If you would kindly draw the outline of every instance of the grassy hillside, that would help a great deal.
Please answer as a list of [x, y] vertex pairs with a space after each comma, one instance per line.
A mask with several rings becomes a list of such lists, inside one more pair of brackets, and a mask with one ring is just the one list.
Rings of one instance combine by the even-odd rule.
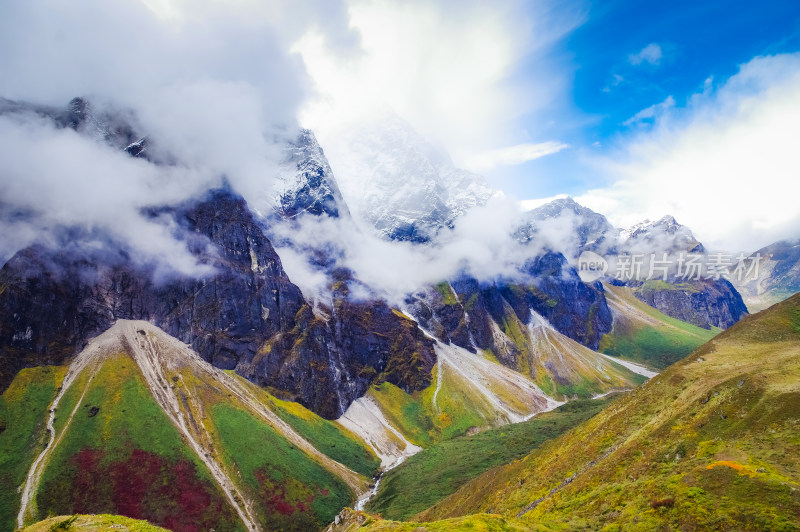
[[105, 514], [101, 515], [84, 515], [62, 516], [53, 517], [27, 527], [21, 532], [66, 532], [70, 531], [91, 532], [124, 531], [131, 532], [170, 532], [166, 529], [155, 526], [143, 521], [120, 516]]
[[423, 510], [456, 491], [459, 487], [487, 470], [523, 457], [546, 441], [556, 437], [601, 411], [613, 399], [609, 398], [600, 400], [579, 400], [565, 404], [553, 411], [540, 414], [530, 421], [506, 426], [472, 435], [457, 438], [437, 444], [413, 456], [383, 477], [377, 494], [367, 507], [368, 512], [378, 513], [388, 519], [403, 520]]
[[[357, 437], [339, 425], [320, 418], [299, 405], [278, 400], [251, 383], [208, 365], [186, 346], [148, 323], [122, 321], [92, 341], [65, 372], [64, 368], [37, 368], [22, 372], [0, 400], [0, 420], [10, 428], [0, 433], [0, 480], [9, 487], [1, 494], [3, 529], [13, 529], [21, 500], [26, 501], [26, 522], [49, 515], [98, 514], [107, 513], [142, 519], [177, 532], [210, 529], [314, 530], [322, 527], [367, 487], [367, 478], [350, 469], [348, 465], [369, 475], [377, 469], [378, 459]], [[46, 427], [50, 408], [55, 412], [52, 445]], [[37, 456], [37, 467], [27, 482], [26, 475]], [[24, 483], [24, 494], [16, 489]]]
[[319, 529], [332, 520], [339, 511], [353, 499], [353, 494], [344, 482], [315, 462], [271, 428], [244, 411], [223, 403], [214, 405], [211, 416], [218, 435], [225, 462], [240, 475], [254, 501], [259, 521], [269, 530], [293, 530], [302, 531]]
[[370, 478], [376, 474], [380, 465], [380, 461], [372, 450], [361, 440], [355, 435], [337, 423], [326, 420], [298, 403], [278, 399], [257, 386], [232, 372], [227, 372], [249, 389], [257, 396], [260, 402], [268, 407], [322, 453], [357, 472]]
[[20, 503], [20, 498], [17, 488], [22, 484], [31, 465], [47, 441], [46, 427], [45, 422], [49, 405], [55, 396], [57, 387], [61, 385], [66, 369], [59, 367], [38, 367], [21, 370], [10, 386], [0, 397], [0, 530], [14, 530]]
[[434, 522], [416, 523], [385, 520], [366, 513], [345, 509], [340, 515], [339, 522], [328, 527], [325, 532], [352, 532], [361, 531], [382, 532], [386, 531], [401, 532], [447, 532], [467, 530], [473, 532], [545, 532], [546, 528], [528, 524], [513, 518], [509, 518], [494, 514], [481, 514], [455, 518]]
[[668, 316], [638, 299], [630, 288], [604, 285], [608, 302], [614, 316], [613, 330], [602, 337], [599, 346], [599, 352], [645, 364], [654, 368], [662, 369], [684, 358], [695, 349], [721, 332], [717, 327], [707, 330]]
[[180, 434], [153, 398], [135, 362], [122, 353], [109, 357], [85, 389], [78, 386], [71, 388], [57, 411], [57, 431], [64, 426], [81, 394], [85, 393], [76, 413], [48, 460], [36, 497], [38, 516], [105, 513], [121, 514], [159, 524], [174, 530], [191, 530], [198, 526], [236, 529], [236, 517], [203, 464], [187, 447]]
[[560, 530], [643, 530], [666, 529], [695, 530], [800, 530], [800, 362], [800, 295], [756, 315], [747, 317], [686, 358], [569, 433], [545, 444], [522, 460], [487, 472], [415, 518], [425, 522], [489, 511]]

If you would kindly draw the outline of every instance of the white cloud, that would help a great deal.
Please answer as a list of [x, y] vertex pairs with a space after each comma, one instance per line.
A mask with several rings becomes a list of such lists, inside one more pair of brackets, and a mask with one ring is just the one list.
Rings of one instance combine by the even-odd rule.
[[652, 121], [665, 113], [675, 106], [676, 102], [670, 94], [664, 101], [646, 108], [638, 112], [633, 116], [623, 122], [623, 126], [630, 126], [640, 124], [644, 122]]
[[[358, 36], [349, 30], [344, 3], [332, 0], [301, 0], [289, 3], [242, 0], [227, 2], [184, 0], [115, 1], [9, 0], [0, 4], [0, 97], [64, 107], [71, 98], [82, 95], [99, 107], [131, 108], [140, 130], [155, 142], [149, 149], [169, 153], [176, 166], [160, 167], [127, 157], [72, 131], [59, 131], [35, 119], [4, 116], [0, 129], [3, 171], [0, 177], [0, 207], [7, 213], [21, 209], [35, 216], [17, 217], [2, 227], [1, 261], [32, 240], [45, 239], [56, 225], [67, 224], [106, 230], [149, 257], [163, 257], [174, 267], [185, 272], [194, 268], [170, 237], [169, 228], [139, 216], [140, 207], [184, 200], [226, 177], [249, 201], [267, 194], [278, 156], [276, 137], [295, 128], [298, 108], [308, 93], [309, 83], [301, 61], [290, 52], [291, 45], [313, 26], [329, 48], [340, 53], [357, 48]], [[154, 242], [149, 250], [144, 244], [149, 238]]]
[[489, 170], [499, 166], [515, 165], [530, 161], [559, 152], [569, 147], [567, 145], [559, 142], [551, 141], [539, 143], [525, 143], [475, 154], [467, 158], [464, 162], [466, 168], [470, 170], [479, 172]]
[[656, 219], [667, 213], [673, 214], [681, 223], [688, 225], [707, 247], [735, 250], [754, 250], [777, 239], [800, 236], [800, 212], [796, 206], [800, 193], [800, 163], [796, 144], [800, 134], [800, 53], [756, 58], [741, 66], [739, 72], [714, 90], [707, 86], [692, 98], [685, 108], [674, 108], [658, 117], [652, 130], [636, 133], [626, 139], [617, 153], [598, 163], [598, 168], [615, 181], [611, 186], [590, 191], [576, 200], [607, 215], [618, 226], [629, 226], [645, 218]]
[[646, 46], [638, 53], [629, 55], [628, 60], [632, 65], [637, 66], [643, 63], [648, 63], [652, 65], [658, 65], [663, 57], [662, 47], [656, 43], [651, 43]]
[[[340, 264], [352, 270], [356, 277], [394, 304], [401, 305], [407, 295], [425, 286], [451, 278], [463, 272], [482, 280], [492, 279], [500, 275], [519, 277], [518, 266], [539, 251], [538, 242], [530, 246], [522, 246], [511, 236], [523, 220], [521, 211], [513, 199], [498, 194], [490, 199], [487, 205], [473, 209], [456, 220], [453, 231], [444, 230], [430, 246], [385, 240], [366, 227], [354, 226], [352, 220], [321, 217], [306, 217], [298, 220], [299, 227], [279, 226], [274, 229], [291, 238], [295, 245], [308, 246], [313, 249], [337, 250], [336, 255], [342, 252], [343, 258]], [[277, 249], [282, 257], [286, 256], [285, 267], [291, 279], [298, 284], [307, 296], [322, 295], [328, 279], [320, 275], [316, 269], [309, 266], [307, 256], [299, 255], [287, 246]]]
[[[481, 2], [366, 1], [352, 0], [349, 4], [350, 25], [360, 35], [361, 53], [344, 55], [328, 48], [316, 32], [309, 32], [294, 48], [302, 57], [318, 91], [318, 97], [304, 108], [302, 119], [305, 125], [315, 130], [323, 146], [330, 146], [340, 130], [382, 113], [388, 108], [406, 120], [425, 137], [442, 145], [460, 166], [473, 154], [528, 139], [537, 133], [522, 134], [513, 126], [515, 119], [523, 115], [540, 112], [565, 94], [568, 79], [548, 62], [544, 52], [581, 21], [581, 14], [567, 9], [556, 9], [549, 1], [531, 2], [508, 1], [489, 5]], [[525, 81], [518, 76], [517, 69], [524, 59], [527, 69]]]

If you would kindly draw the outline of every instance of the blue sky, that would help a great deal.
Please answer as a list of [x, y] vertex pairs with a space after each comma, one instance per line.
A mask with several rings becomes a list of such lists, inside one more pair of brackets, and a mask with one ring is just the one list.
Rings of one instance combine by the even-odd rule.
[[[800, 50], [800, 1], [693, 1], [677, 0], [668, 2], [615, 0], [581, 4], [582, 22], [550, 51], [551, 59], [571, 75], [571, 85], [546, 119], [554, 123], [546, 131], [569, 145], [570, 149], [511, 168], [498, 168], [488, 174], [493, 185], [520, 198], [547, 197], [558, 194], [577, 195], [601, 184], [604, 177], [583, 162], [583, 155], [602, 153], [624, 141], [627, 137], [651, 126], [652, 120], [643, 121], [633, 126], [624, 124], [642, 110], [671, 98], [677, 110], [685, 106], [688, 98], [704, 90], [707, 79], [713, 88], [735, 74], [741, 65], [760, 55], [781, 54]], [[542, 131], [542, 115], [528, 117], [530, 131]], [[526, 65], [522, 63], [519, 75], [524, 76]]]

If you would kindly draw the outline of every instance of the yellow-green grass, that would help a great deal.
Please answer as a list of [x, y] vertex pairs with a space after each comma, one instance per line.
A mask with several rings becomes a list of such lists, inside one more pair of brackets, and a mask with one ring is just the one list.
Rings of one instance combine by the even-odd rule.
[[57, 413], [57, 434], [61, 433], [84, 387], [89, 385], [75, 415], [47, 461], [36, 496], [37, 516], [83, 513], [119, 513], [172, 527], [180, 527], [191, 521], [203, 526], [238, 529], [236, 517], [206, 467], [188, 447], [167, 416], [155, 401], [135, 362], [126, 355], [119, 354], [107, 357], [90, 383], [84, 374], [74, 382]]
[[[433, 421], [433, 412], [430, 406], [430, 400], [435, 384], [425, 390], [409, 394], [389, 382], [384, 382], [378, 385], [373, 385], [367, 393], [377, 402], [388, 422], [397, 429], [411, 442], [419, 446], [426, 447], [432, 444], [437, 438], [437, 431]], [[434, 374], [434, 384], [436, 375]]]
[[528, 524], [516, 519], [493, 514], [485, 514], [454, 518], [435, 522], [415, 523], [401, 522], [382, 519], [381, 517], [351, 510], [346, 510], [339, 525], [334, 525], [330, 530], [334, 532], [382, 532], [386, 531], [401, 532], [447, 532], [460, 531], [483, 532], [544, 532], [549, 529]]
[[380, 461], [373, 451], [359, 438], [351, 432], [335, 422], [328, 421], [296, 402], [280, 400], [233, 372], [229, 372], [243, 385], [256, 395], [260, 401], [287, 423], [318, 450], [334, 460], [369, 478], [375, 475], [380, 465]]
[[[452, 369], [446, 366], [441, 379], [441, 384], [434, 407], [433, 400], [437, 384], [439, 365], [433, 367], [432, 384], [426, 389], [409, 394], [388, 382], [371, 387], [368, 393], [378, 404], [387, 420], [405, 436], [410, 442], [424, 448], [438, 442], [466, 434], [470, 429], [474, 430], [497, 426], [504, 423], [502, 415], [473, 385]], [[501, 397], [506, 390], [495, 390]]]
[[302, 531], [319, 529], [332, 520], [339, 511], [354, 499], [354, 494], [344, 482], [312, 459], [302, 450], [289, 442], [269, 426], [261, 422], [247, 412], [225, 403], [218, 403], [212, 407], [211, 416], [219, 438], [223, 459], [230, 469], [237, 472], [255, 502], [260, 521], [268, 530], [295, 530]]
[[445, 305], [455, 305], [459, 303], [458, 298], [447, 281], [443, 281], [434, 286], [439, 294], [440, 294]]
[[168, 530], [151, 524], [146, 521], [138, 520], [116, 515], [103, 514], [99, 515], [81, 515], [53, 517], [26, 527], [22, 532], [67, 532], [71, 531], [90, 532], [169, 532]]
[[[252, 502], [258, 520], [271, 530], [304, 530], [318, 528], [331, 520], [344, 506], [353, 502], [355, 495], [345, 482], [325, 468], [317, 456], [312, 456], [281, 433], [248, 403], [242, 401], [238, 393], [231, 393], [211, 374], [200, 371], [192, 364], [173, 364], [166, 365], [166, 380], [173, 382], [179, 397], [187, 396], [182, 402], [183, 413], [210, 435], [217, 456], [245, 498]], [[309, 434], [319, 443], [327, 437], [327, 441], [334, 450], [341, 444], [341, 455], [354, 457], [367, 464], [372, 455], [364, 451], [363, 444], [356, 444], [335, 426], [298, 405], [287, 402], [280, 402], [262, 389], [240, 377], [234, 376], [247, 391], [263, 405], [274, 412], [285, 409], [284, 414], [297, 425], [310, 430]], [[315, 433], [314, 422], [323, 428]], [[301, 416], [306, 418], [306, 424], [298, 422]]]
[[388, 472], [382, 479], [378, 492], [367, 507], [367, 511], [379, 514], [388, 519], [403, 520], [425, 509], [454, 492], [471, 479], [494, 467], [522, 458], [545, 441], [556, 437], [601, 411], [613, 398], [601, 400], [581, 400], [570, 402], [553, 411], [540, 414], [529, 421], [505, 426], [473, 435], [460, 437], [434, 445], [411, 457], [400, 466]]
[[497, 513], [556, 530], [800, 530], [800, 340], [800, 296], [796, 296], [761, 313], [742, 320], [637, 390], [617, 401], [595, 417], [561, 437], [546, 443], [522, 460], [488, 471], [433, 507], [414, 517], [421, 522], [485, 512]]
[[65, 367], [46, 366], [23, 369], [17, 374], [9, 387], [0, 397], [0, 473], [0, 530], [14, 530], [20, 503], [20, 495], [17, 490], [23, 483], [30, 466], [47, 442], [46, 422], [48, 415], [48, 407], [53, 400], [66, 372]]
[[[598, 350], [606, 354], [641, 363], [661, 370], [683, 358], [695, 349], [721, 332], [721, 329], [714, 327], [708, 330], [668, 316], [636, 298], [631, 288], [604, 285], [615, 313], [615, 318], [612, 331], [601, 338]], [[619, 300], [622, 304], [622, 311], [613, 304], [614, 300]]]

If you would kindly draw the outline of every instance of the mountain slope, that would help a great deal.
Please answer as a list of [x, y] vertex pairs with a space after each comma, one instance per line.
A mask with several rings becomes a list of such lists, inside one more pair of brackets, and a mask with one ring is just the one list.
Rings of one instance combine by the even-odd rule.
[[741, 281], [734, 280], [737, 289], [742, 295], [749, 308], [753, 310], [761, 310], [792, 295], [800, 290], [800, 240], [788, 240], [774, 243], [759, 250], [751, 255], [750, 259], [759, 261], [758, 269]]
[[[111, 512], [142, 519], [176, 530], [195, 530], [198, 526], [225, 529], [266, 530], [270, 529], [305, 530], [322, 527], [367, 487], [367, 479], [318, 449], [308, 440], [319, 438], [319, 424], [329, 424], [328, 437], [341, 445], [348, 440], [351, 448], [344, 455], [351, 463], [368, 464], [372, 459], [368, 450], [349, 433], [331, 434], [337, 427], [295, 407], [294, 418], [306, 418], [306, 424], [294, 423], [312, 436], [308, 439], [285, 420], [288, 409], [279, 416], [271, 408], [280, 403], [251, 383], [208, 365], [186, 346], [148, 323], [122, 320], [94, 340], [74, 359], [53, 401], [48, 425], [49, 441], [34, 459], [22, 488], [19, 525], [37, 515]], [[0, 450], [9, 444], [0, 433]], [[323, 448], [330, 454], [343, 453]]]
[[365, 220], [381, 234], [391, 239], [426, 243], [441, 229], [451, 225], [455, 219], [472, 207], [484, 204], [494, 194], [482, 177], [457, 168], [446, 154], [435, 148], [424, 139], [407, 123], [395, 115], [389, 113], [358, 129], [342, 132], [338, 140], [344, 147], [337, 151], [342, 156], [332, 162], [340, 179], [340, 186], [355, 216]]
[[800, 467], [795, 425], [800, 417], [800, 295], [734, 325], [683, 360], [570, 433], [543, 446], [523, 460], [491, 471], [470, 483], [448, 499], [417, 516], [421, 521], [488, 511], [556, 527], [598, 530], [610, 525], [635, 530], [650, 530], [660, 527], [687, 529], [796, 529], [800, 512]]
[[144, 521], [111, 515], [76, 515], [74, 516], [63, 516], [53, 517], [26, 527], [22, 532], [50, 532], [54, 530], [64, 530], [79, 529], [83, 532], [99, 532], [113, 529], [128, 530], [134, 532], [170, 532], [163, 528], [152, 525]]
[[612, 330], [601, 338], [598, 350], [603, 353], [642, 363], [657, 369], [663, 369], [687, 355], [720, 332], [717, 327], [707, 330], [668, 316], [641, 301], [629, 287], [604, 284], [606, 299], [614, 317]]
[[718, 280], [706, 279], [666, 282], [659, 280], [647, 280], [642, 283], [630, 282], [636, 297], [656, 309], [669, 316], [705, 329], [730, 327], [749, 313], [740, 295], [729, 281], [723, 278]]
[[380, 514], [387, 519], [405, 519], [416, 513], [425, 509], [454, 492], [462, 485], [489, 469], [524, 457], [544, 442], [561, 434], [599, 412], [613, 399], [602, 399], [571, 401], [549, 412], [539, 414], [530, 420], [444, 441], [425, 449], [386, 474], [382, 479], [375, 498], [366, 506], [367, 511]]
[[118, 319], [141, 319], [152, 321], [177, 338], [190, 344], [202, 357], [221, 369], [233, 369], [252, 381], [282, 393], [284, 398], [298, 401], [325, 417], [336, 418], [377, 379], [387, 380], [408, 390], [427, 387], [435, 357], [431, 344], [409, 319], [396, 315], [385, 301], [350, 299], [345, 279], [332, 286], [332, 306], [321, 313], [311, 306], [284, 271], [281, 260], [242, 197], [225, 185], [185, 204], [152, 209], [151, 216], [174, 220], [177, 235], [201, 263], [212, 268], [212, 273], [198, 278], [174, 275], [160, 276], [153, 265], [139, 263], [124, 246], [107, 236], [66, 229], [57, 248], [34, 245], [19, 252], [0, 269], [0, 351], [0, 388], [6, 387], [18, 370], [29, 365], [61, 364], [85, 345], [89, 338], [106, 330]]

